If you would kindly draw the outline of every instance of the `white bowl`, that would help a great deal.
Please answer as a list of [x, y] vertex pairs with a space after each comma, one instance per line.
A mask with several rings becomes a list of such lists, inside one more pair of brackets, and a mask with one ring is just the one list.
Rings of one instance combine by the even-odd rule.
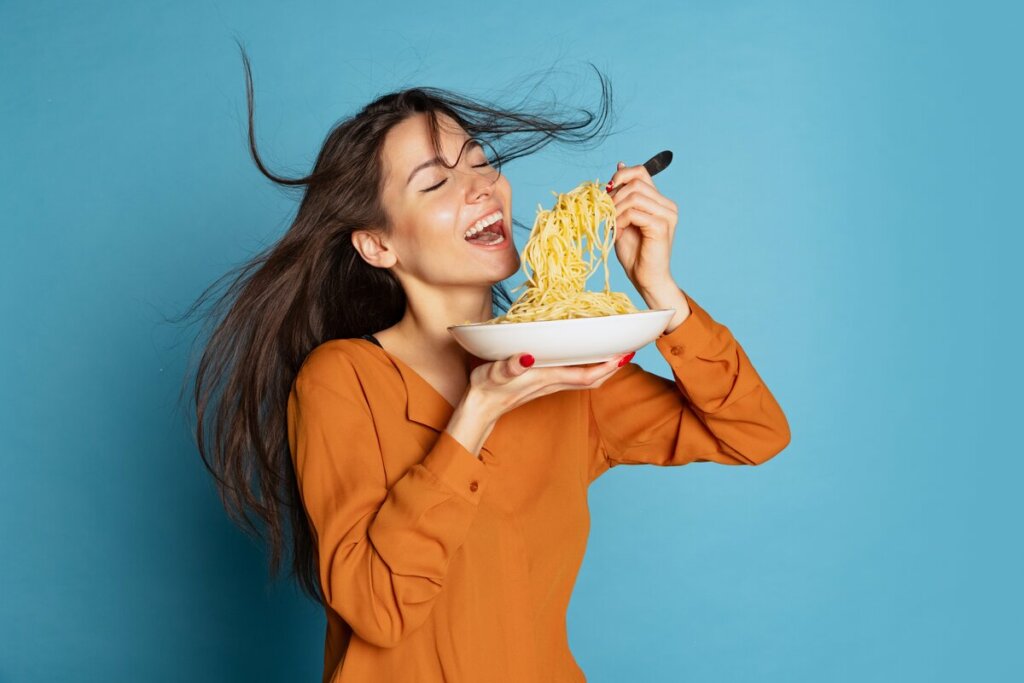
[[488, 361], [502, 360], [520, 353], [531, 353], [535, 359], [534, 367], [563, 366], [604, 362], [616, 356], [639, 349], [657, 338], [663, 333], [674, 313], [675, 309], [658, 309], [631, 313], [575, 319], [491, 324], [477, 323], [447, 326], [449, 331], [460, 345], [475, 356]]

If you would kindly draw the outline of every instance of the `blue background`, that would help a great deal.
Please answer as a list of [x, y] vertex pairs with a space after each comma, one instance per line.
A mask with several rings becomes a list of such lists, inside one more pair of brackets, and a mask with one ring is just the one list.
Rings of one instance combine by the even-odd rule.
[[[1019, 670], [1021, 590], [1020, 425], [1021, 59], [1014, 47], [1022, 15], [1008, 4], [899, 2], [449, 3], [225, 2], [5, 3], [0, 10], [3, 247], [0, 251], [3, 474], [0, 479], [0, 681], [319, 681], [324, 633], [322, 611], [287, 584], [268, 580], [263, 550], [228, 522], [176, 404], [191, 336], [162, 319], [178, 313], [214, 279], [283, 234], [297, 203], [260, 176], [246, 153], [243, 71], [234, 36], [244, 41], [254, 64], [258, 141], [274, 171], [306, 173], [330, 125], [385, 91], [424, 83], [480, 96], [553, 64], [562, 74], [559, 95], [592, 106], [598, 94], [589, 59], [613, 80], [618, 133], [592, 152], [556, 147], [507, 166], [517, 219], [531, 226], [537, 205], [585, 179], [607, 179], [619, 159], [634, 165], [667, 147], [676, 159], [655, 184], [681, 207], [673, 268], [678, 283], [734, 333], [789, 416], [792, 445], [765, 466], [618, 467], [592, 486], [593, 534], [568, 617], [571, 647], [590, 681], [1003, 681]], [[635, 360], [665, 376], [668, 365], [651, 344]], [[613, 288], [636, 295], [614, 261]]]

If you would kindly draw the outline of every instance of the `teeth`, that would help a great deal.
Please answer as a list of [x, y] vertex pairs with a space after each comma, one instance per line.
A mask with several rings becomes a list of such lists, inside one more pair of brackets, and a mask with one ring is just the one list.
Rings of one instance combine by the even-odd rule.
[[502, 214], [499, 210], [477, 221], [465, 234], [465, 238], [468, 239], [478, 233], [486, 227], [496, 222], [502, 218]]

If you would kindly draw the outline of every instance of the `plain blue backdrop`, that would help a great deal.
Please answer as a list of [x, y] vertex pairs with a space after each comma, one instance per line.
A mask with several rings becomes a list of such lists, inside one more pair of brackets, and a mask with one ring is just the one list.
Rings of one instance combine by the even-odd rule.
[[[1021, 98], [1020, 12], [988, 2], [414, 3], [124, 2], [9, 2], [0, 7], [0, 169], [3, 474], [0, 478], [0, 681], [319, 681], [323, 613], [288, 583], [269, 581], [264, 550], [228, 522], [176, 402], [193, 330], [165, 324], [217, 277], [283, 234], [297, 203], [260, 176], [246, 153], [243, 74], [236, 36], [253, 58], [259, 143], [274, 171], [297, 175], [307, 172], [329, 127], [380, 93], [414, 85], [434, 85], [484, 97], [537, 70], [556, 67], [559, 98], [591, 107], [599, 95], [587, 59], [608, 73], [614, 89], [617, 133], [592, 151], [555, 147], [507, 166], [517, 219], [531, 226], [537, 205], [587, 179], [607, 179], [620, 159], [633, 165], [668, 147], [676, 158], [655, 184], [681, 207], [672, 268], [679, 284], [734, 333], [787, 413], [794, 438], [788, 448], [764, 466], [619, 467], [592, 485], [592, 537], [567, 618], [572, 649], [590, 681], [993, 681], [1020, 675], [1021, 484], [1024, 454], [1013, 425], [1021, 425]], [[651, 344], [635, 361], [665, 376], [669, 366]], [[643, 304], [614, 261], [612, 285]]]

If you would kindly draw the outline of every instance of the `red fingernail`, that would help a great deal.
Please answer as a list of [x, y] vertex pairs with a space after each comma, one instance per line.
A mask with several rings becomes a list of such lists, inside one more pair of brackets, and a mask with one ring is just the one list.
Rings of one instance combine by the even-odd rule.
[[620, 360], [617, 367], [621, 367], [630, 361], [635, 355], [635, 351], [629, 353]]
[[530, 354], [525, 354], [520, 358], [520, 362], [523, 367], [529, 367], [533, 365], [535, 361], [534, 357]]
[[613, 187], [613, 183], [610, 181], [609, 181], [606, 186], [606, 191], [610, 192]]

